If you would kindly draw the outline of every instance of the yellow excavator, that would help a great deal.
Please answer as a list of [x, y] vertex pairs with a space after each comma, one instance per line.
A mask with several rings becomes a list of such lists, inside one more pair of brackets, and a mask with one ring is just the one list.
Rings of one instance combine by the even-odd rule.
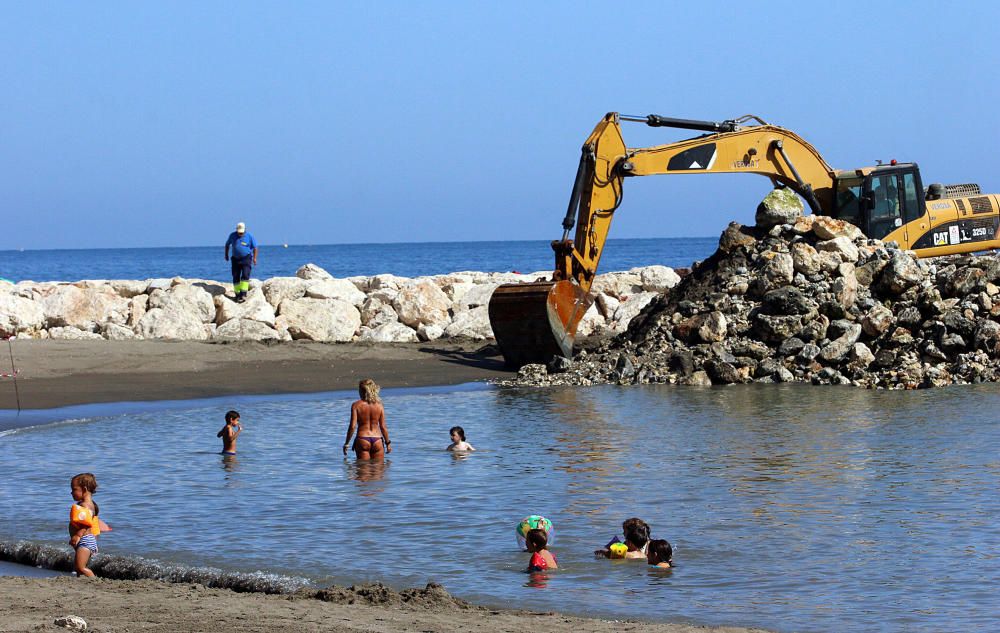
[[[895, 162], [851, 170], [831, 169], [814, 147], [790, 130], [768, 124], [752, 114], [719, 123], [651, 115], [640, 117], [608, 113], [585, 141], [563, 226], [563, 238], [552, 242], [556, 266], [550, 281], [502, 285], [495, 290], [489, 305], [489, 315], [495, 338], [508, 366], [517, 368], [529, 363], [546, 363], [555, 356], [572, 357], [577, 326], [594, 300], [590, 293], [614, 214], [622, 200], [622, 186], [626, 177], [671, 174], [750, 173], [768, 177], [775, 187], [789, 187], [806, 201], [813, 213], [843, 219], [859, 227], [867, 237], [896, 242], [922, 258], [1000, 248], [1000, 200], [997, 195], [983, 195], [976, 184], [952, 185], [931, 184], [925, 191], [917, 164]], [[707, 132], [702, 135], [666, 145], [644, 148], [627, 148], [620, 131], [622, 121]], [[568, 237], [575, 225], [575, 240]]]

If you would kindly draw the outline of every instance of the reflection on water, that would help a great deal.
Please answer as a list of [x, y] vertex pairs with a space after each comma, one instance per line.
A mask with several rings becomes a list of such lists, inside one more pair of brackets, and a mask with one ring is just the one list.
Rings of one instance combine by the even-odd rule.
[[[989, 629], [1000, 615], [991, 592], [999, 573], [1000, 437], [993, 411], [1000, 401], [993, 385], [890, 394], [847, 388], [779, 385], [700, 389], [659, 386], [576, 389], [447, 391], [385, 396], [396, 451], [383, 463], [341, 458], [342, 418], [354, 394], [314, 400], [240, 402], [242, 416], [255, 423], [241, 435], [239, 459], [212, 453], [221, 404], [152, 414], [134, 413], [24, 430], [0, 437], [0, 470], [14, 486], [0, 486], [0, 540], [27, 539], [62, 545], [69, 478], [79, 471], [95, 471], [101, 484], [97, 499], [116, 531], [100, 538], [102, 551], [155, 557], [171, 563], [305, 576], [318, 583], [384, 580], [401, 587], [439, 581], [461, 597], [483, 602], [599, 615], [759, 626], [782, 631], [866, 630], [917, 631]], [[675, 570], [652, 569], [639, 562], [596, 560], [591, 553], [619, 531], [623, 518], [638, 515], [675, 546]], [[515, 546], [514, 523], [527, 514], [543, 514], [555, 523], [552, 546], [561, 569], [537, 578], [524, 573], [528, 556]], [[479, 452], [468, 454], [447, 452], [448, 428], [460, 423]], [[128, 433], [156, 419], [159, 435]], [[39, 464], [39, 454], [59, 456], [53, 463]]]

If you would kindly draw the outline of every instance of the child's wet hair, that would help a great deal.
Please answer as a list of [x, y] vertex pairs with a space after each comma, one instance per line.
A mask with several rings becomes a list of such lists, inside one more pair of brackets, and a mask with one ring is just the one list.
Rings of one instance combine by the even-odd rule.
[[525, 542], [530, 546], [537, 550], [545, 549], [547, 545], [547, 534], [544, 530], [536, 528], [528, 531], [525, 536]]
[[234, 420], [240, 419], [240, 415], [236, 410], [231, 410], [226, 413], [225, 418], [226, 422], [228, 423]]
[[449, 431], [449, 435], [457, 433], [461, 440], [462, 441], [466, 441], [466, 438], [464, 430], [461, 426], [453, 426]]
[[625, 520], [622, 525], [624, 539], [637, 547], [641, 548], [649, 541], [650, 533], [650, 527], [646, 522], [636, 517]]
[[91, 493], [92, 495], [98, 488], [96, 477], [91, 473], [79, 473], [71, 479], [71, 487], [78, 487]]
[[661, 539], [649, 540], [649, 545], [647, 549], [647, 559], [652, 564], [662, 562], [672, 563], [672, 546], [667, 540]]

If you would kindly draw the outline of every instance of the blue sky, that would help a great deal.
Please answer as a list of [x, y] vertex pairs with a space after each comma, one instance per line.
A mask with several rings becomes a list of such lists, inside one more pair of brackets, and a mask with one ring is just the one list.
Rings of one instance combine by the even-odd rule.
[[[978, 182], [988, 192], [1000, 192], [995, 158], [1000, 152], [998, 3], [877, 2], [646, 3], [542, 2], [181, 2], [151, 3], [4, 3], [0, 32], [0, 205], [5, 219], [0, 249], [221, 245], [237, 220], [245, 220], [260, 243], [345, 243], [558, 238], [582, 142], [606, 111], [718, 120], [752, 113], [806, 137], [838, 169], [895, 159], [920, 163], [925, 182]], [[712, 175], [629, 179], [611, 237], [715, 236], [732, 220], [751, 222], [756, 204], [771, 186], [764, 177]], [[626, 126], [626, 143], [640, 147], [681, 139], [685, 132]]]

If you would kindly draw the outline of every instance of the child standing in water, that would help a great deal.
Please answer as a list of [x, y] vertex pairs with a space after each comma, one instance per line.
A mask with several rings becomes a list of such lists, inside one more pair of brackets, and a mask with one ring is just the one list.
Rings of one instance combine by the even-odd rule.
[[454, 426], [449, 431], [452, 443], [446, 450], [451, 451], [464, 452], [477, 450], [473, 446], [466, 441], [465, 433], [463, 428], [459, 426]]
[[217, 437], [222, 438], [223, 442], [223, 446], [222, 455], [236, 455], [236, 443], [238, 435], [242, 432], [242, 428], [240, 424], [240, 415], [236, 410], [231, 410], [226, 413], [225, 419], [227, 424], [217, 433]]
[[527, 532], [525, 540], [528, 551], [532, 553], [527, 570], [529, 572], [535, 572], [553, 569], [559, 569], [555, 557], [547, 548], [548, 536], [544, 530], [540, 529], [532, 529]]
[[94, 573], [88, 568], [91, 557], [98, 552], [96, 537], [101, 534], [102, 529], [106, 531], [111, 531], [110, 527], [98, 518], [99, 509], [92, 497], [98, 488], [95, 476], [91, 473], [81, 473], [71, 479], [71, 493], [75, 503], [71, 508], [69, 526], [70, 544], [76, 551], [74, 563], [74, 568], [78, 576], [94, 577]]

